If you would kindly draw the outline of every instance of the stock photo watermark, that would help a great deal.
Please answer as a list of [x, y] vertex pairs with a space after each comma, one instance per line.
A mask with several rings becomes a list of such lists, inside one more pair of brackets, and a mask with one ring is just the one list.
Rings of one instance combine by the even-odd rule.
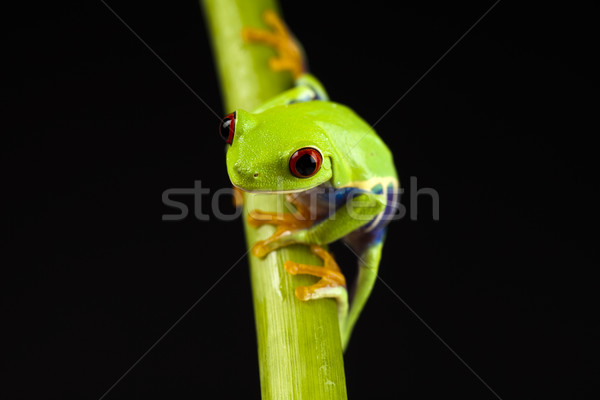
[[[336, 214], [343, 207], [352, 218], [370, 220], [373, 216], [365, 214], [364, 210], [379, 207], [383, 207], [380, 218], [384, 220], [399, 220], [408, 217], [412, 222], [425, 215], [434, 221], [439, 221], [440, 216], [439, 211], [440, 204], [438, 191], [429, 187], [418, 188], [417, 177], [410, 177], [408, 195], [406, 197], [404, 188], [382, 187], [374, 192], [351, 188], [335, 188], [322, 185], [302, 192], [287, 194], [288, 202], [284, 202], [282, 209], [276, 210], [276, 214], [284, 212], [296, 212], [293, 203], [302, 203], [310, 212], [310, 219], [336, 218]], [[181, 221], [190, 218], [194, 218], [199, 221], [209, 221], [213, 219], [221, 221], [232, 221], [237, 219], [241, 216], [243, 211], [241, 207], [234, 207], [232, 212], [224, 211], [222, 205], [225, 198], [230, 202], [241, 194], [232, 187], [220, 188], [214, 191], [207, 187], [203, 187], [201, 180], [196, 180], [193, 187], [183, 188], [169, 188], [162, 192], [162, 204], [171, 209], [172, 213], [165, 213], [161, 216], [163, 221]], [[419, 212], [419, 207], [429, 206], [427, 214]], [[210, 212], [204, 212], [206, 204], [210, 204]], [[190, 200], [184, 203], [183, 198], [192, 198], [190, 214]], [[282, 190], [276, 190], [272, 193], [286, 193]]]

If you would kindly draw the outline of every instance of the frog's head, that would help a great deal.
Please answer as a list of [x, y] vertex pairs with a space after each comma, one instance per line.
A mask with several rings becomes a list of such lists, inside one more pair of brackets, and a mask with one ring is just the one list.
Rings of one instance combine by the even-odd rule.
[[219, 132], [229, 145], [227, 152], [227, 170], [233, 185], [245, 191], [254, 192], [293, 192], [306, 190], [331, 180], [332, 176], [332, 158], [335, 153], [322, 125], [317, 122], [306, 102], [277, 107], [255, 114], [239, 110], [222, 119]]

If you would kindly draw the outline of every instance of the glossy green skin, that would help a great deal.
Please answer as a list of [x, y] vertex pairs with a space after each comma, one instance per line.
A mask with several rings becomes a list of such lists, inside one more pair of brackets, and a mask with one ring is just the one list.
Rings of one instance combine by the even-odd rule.
[[[227, 152], [227, 169], [233, 185], [245, 191], [254, 192], [288, 193], [303, 192], [326, 183], [336, 188], [361, 188], [361, 193], [353, 198], [354, 209], [350, 212], [346, 207], [339, 207], [331, 218], [327, 218], [309, 228], [291, 231], [268, 246], [265, 254], [280, 247], [296, 243], [325, 245], [343, 238], [359, 257], [359, 269], [350, 309], [346, 290], [340, 287], [324, 292], [317, 298], [332, 297], [338, 301], [340, 313], [340, 330], [343, 347], [347, 345], [352, 329], [374, 286], [381, 255], [384, 228], [380, 228], [377, 235], [361, 229], [384, 213], [388, 199], [385, 194], [377, 193], [372, 189], [398, 187], [398, 182], [391, 152], [368, 124], [347, 107], [327, 100], [327, 95], [319, 82], [310, 75], [306, 74], [296, 81], [296, 87], [285, 92], [266, 103], [252, 113], [237, 109], [234, 138]], [[316, 147], [324, 158], [320, 171], [308, 178], [299, 178], [290, 173], [289, 162], [293, 153], [304, 147]]]
[[[298, 90], [293, 89], [279, 96], [266, 108], [261, 107], [255, 114], [238, 109], [234, 139], [227, 153], [227, 168], [232, 183], [243, 190], [253, 192], [260, 191], [275, 192], [303, 191], [329, 181], [336, 188], [358, 185], [379, 178], [390, 178], [397, 179], [391, 152], [371, 127], [348, 107], [334, 102], [318, 100], [288, 104], [298, 98]], [[321, 169], [311, 178], [297, 178], [290, 172], [289, 161], [292, 154], [300, 148], [309, 146], [318, 148], [324, 157]]]

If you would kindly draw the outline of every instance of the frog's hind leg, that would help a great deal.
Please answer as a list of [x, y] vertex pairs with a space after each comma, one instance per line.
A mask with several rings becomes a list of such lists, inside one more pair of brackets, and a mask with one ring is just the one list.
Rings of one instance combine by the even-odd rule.
[[248, 27], [244, 27], [242, 31], [242, 37], [245, 42], [258, 42], [263, 43], [272, 47], [276, 50], [278, 56], [272, 57], [269, 61], [269, 65], [272, 70], [277, 71], [290, 71], [294, 79], [298, 78], [306, 71], [306, 67], [302, 51], [298, 43], [293, 37], [280, 17], [272, 10], [266, 10], [263, 16], [265, 22], [272, 30], [266, 30]]
[[348, 315], [342, 326], [341, 333], [342, 345], [345, 350], [351, 335], [352, 330], [371, 293], [378, 276], [378, 270], [382, 253], [384, 231], [366, 234], [359, 231], [359, 232], [344, 239], [358, 257], [358, 273], [350, 294], [350, 307]]
[[321, 246], [312, 244], [310, 247], [311, 252], [319, 257], [323, 260], [323, 266], [317, 266], [298, 263], [291, 261], [286, 261], [284, 267], [289, 274], [296, 275], [301, 274], [312, 275], [321, 278], [318, 282], [310, 286], [300, 286], [296, 287], [295, 292], [296, 297], [303, 301], [313, 300], [325, 298], [332, 298], [337, 301], [338, 309], [338, 318], [340, 325], [340, 332], [341, 334], [348, 314], [348, 298], [345, 278], [332, 255]]

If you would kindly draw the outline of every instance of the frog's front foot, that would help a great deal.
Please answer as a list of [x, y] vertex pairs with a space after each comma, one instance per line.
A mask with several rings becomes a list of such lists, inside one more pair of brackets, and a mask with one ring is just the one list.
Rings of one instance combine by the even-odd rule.
[[[283, 266], [289, 274], [295, 275], [306, 274], [321, 278], [318, 282], [309, 286], [300, 286], [295, 289], [295, 294], [297, 298], [303, 301], [325, 298], [333, 298], [337, 301], [340, 326], [342, 333], [348, 310], [348, 298], [345, 278], [331, 254], [320, 246], [312, 243], [310, 247], [311, 252], [323, 260], [323, 266], [319, 266], [303, 264], [287, 260]], [[289, 197], [288, 198], [296, 207], [297, 211], [293, 213], [277, 213], [252, 210], [248, 216], [248, 223], [255, 228], [267, 224], [278, 226], [275, 233], [266, 240], [256, 242], [252, 248], [252, 254], [258, 257], [263, 257], [275, 249], [296, 243], [303, 243], [307, 244], [306, 233], [313, 223], [313, 219], [309, 208]]]
[[303, 229], [291, 229], [284, 225], [280, 225], [272, 236], [264, 240], [256, 242], [253, 246], [251, 251], [254, 256], [261, 258], [273, 251], [279, 248], [299, 243], [305, 243], [305, 235], [306, 231]]
[[290, 71], [295, 79], [304, 73], [305, 69], [302, 53], [298, 44], [293, 38], [283, 21], [280, 18], [273, 10], [266, 10], [263, 17], [267, 25], [271, 27], [272, 31], [246, 27], [242, 31], [242, 37], [245, 42], [262, 42], [274, 48], [277, 52], [277, 56], [270, 59], [269, 64], [270, 68], [275, 71]]
[[302, 243], [305, 239], [306, 229], [312, 226], [313, 222], [310, 218], [310, 214], [306, 208], [297, 205], [298, 212], [294, 213], [278, 213], [255, 210], [250, 211], [247, 218], [249, 224], [256, 228], [266, 224], [278, 226], [273, 235], [264, 240], [256, 242], [253, 246], [251, 251], [254, 256], [262, 258], [275, 249], [296, 243]]

